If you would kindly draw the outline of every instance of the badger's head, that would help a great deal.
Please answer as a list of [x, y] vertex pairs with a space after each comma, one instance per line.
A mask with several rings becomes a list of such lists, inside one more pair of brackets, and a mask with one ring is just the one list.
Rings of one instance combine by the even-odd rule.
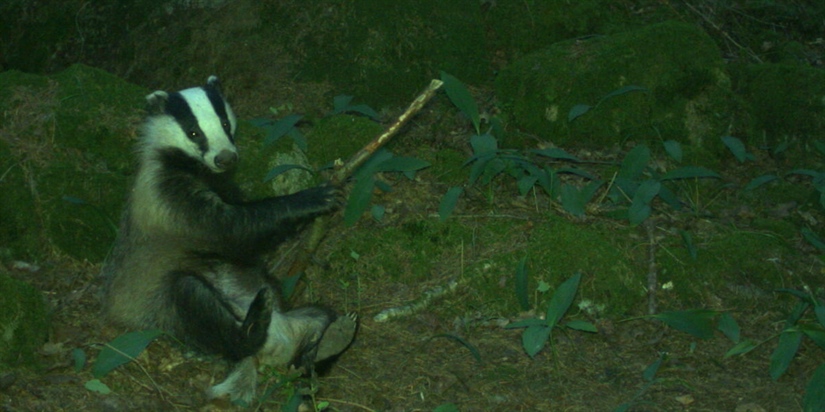
[[175, 93], [156, 91], [146, 96], [150, 115], [144, 129], [147, 148], [163, 150], [170, 148], [180, 150], [188, 156], [198, 160], [215, 173], [221, 173], [231, 169], [237, 164], [238, 156], [234, 140], [237, 120], [230, 106], [221, 95], [219, 81], [216, 76], [210, 76], [205, 86], [186, 89]]

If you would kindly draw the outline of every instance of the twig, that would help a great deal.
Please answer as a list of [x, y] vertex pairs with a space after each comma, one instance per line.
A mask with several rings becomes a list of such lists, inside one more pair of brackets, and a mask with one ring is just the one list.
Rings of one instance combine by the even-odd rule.
[[394, 318], [410, 315], [423, 309], [430, 305], [433, 300], [455, 290], [460, 283], [454, 279], [450, 279], [446, 286], [439, 285], [425, 291], [420, 298], [408, 304], [383, 310], [372, 319], [377, 322], [385, 322]]
[[[331, 179], [332, 184], [340, 185], [376, 151], [384, 145], [432, 98], [443, 83], [441, 80], [433, 79], [428, 87], [414, 100], [403, 114], [381, 134], [350, 158], [348, 162], [335, 171]], [[308, 266], [312, 256], [317, 249], [327, 230], [329, 217], [323, 216], [316, 219], [311, 228], [304, 247], [299, 252], [288, 272], [288, 276], [292, 277], [304, 272]]]

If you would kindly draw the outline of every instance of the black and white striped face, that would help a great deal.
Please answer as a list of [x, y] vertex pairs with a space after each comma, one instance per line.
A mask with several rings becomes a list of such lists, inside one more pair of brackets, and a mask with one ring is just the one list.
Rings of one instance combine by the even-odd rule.
[[231, 169], [237, 164], [238, 156], [234, 141], [234, 135], [237, 125], [237, 120], [231, 108], [220, 93], [217, 76], [210, 76], [205, 86], [186, 89], [172, 94], [161, 91], [157, 91], [146, 97], [151, 109], [155, 114], [148, 119], [146, 135], [153, 140], [146, 143], [156, 148], [173, 147], [181, 150], [191, 157], [199, 159], [213, 172], [220, 173]]

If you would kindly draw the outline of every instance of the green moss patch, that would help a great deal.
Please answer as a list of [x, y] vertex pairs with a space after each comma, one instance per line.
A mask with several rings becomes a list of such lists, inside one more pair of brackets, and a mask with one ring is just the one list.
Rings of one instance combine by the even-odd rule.
[[[561, 42], [517, 61], [502, 72], [496, 83], [497, 91], [517, 126], [530, 133], [564, 147], [575, 146], [597, 148], [608, 147], [626, 140], [657, 142], [670, 139], [702, 147], [721, 148], [719, 137], [725, 132], [729, 122], [729, 82], [719, 50], [710, 38], [697, 26], [675, 22], [665, 22], [629, 32], [586, 39]], [[580, 104], [592, 106], [591, 110], [572, 121], [568, 120], [571, 109]], [[646, 90], [623, 93], [607, 98], [610, 94], [628, 86], [638, 86]]]
[[35, 354], [46, 340], [48, 333], [48, 322], [45, 304], [42, 294], [31, 286], [25, 283], [12, 278], [5, 273], [0, 273], [0, 370], [12, 367], [27, 366], [33, 366], [35, 361]]

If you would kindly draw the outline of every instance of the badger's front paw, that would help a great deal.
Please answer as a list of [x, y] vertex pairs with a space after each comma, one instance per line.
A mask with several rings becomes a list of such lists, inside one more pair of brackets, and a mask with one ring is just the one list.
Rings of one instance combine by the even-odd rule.
[[248, 405], [254, 400], [257, 383], [257, 373], [254, 358], [249, 357], [240, 361], [233, 369], [224, 381], [219, 384], [212, 386], [207, 392], [208, 398], [213, 399], [227, 397], [233, 402], [238, 402]]
[[329, 182], [320, 185], [306, 189], [295, 194], [295, 200], [293, 203], [300, 205], [302, 212], [310, 214], [314, 214], [330, 212], [339, 208], [343, 205], [344, 201], [343, 193], [341, 188]]

